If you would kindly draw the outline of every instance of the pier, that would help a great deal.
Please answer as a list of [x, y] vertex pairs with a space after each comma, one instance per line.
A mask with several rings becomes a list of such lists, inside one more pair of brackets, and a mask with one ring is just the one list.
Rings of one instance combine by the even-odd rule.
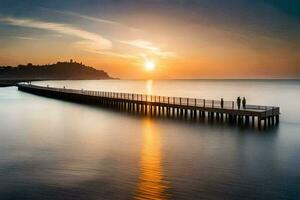
[[206, 120], [211, 122], [228, 123], [244, 126], [255, 127], [261, 130], [278, 125], [279, 123], [280, 108], [272, 106], [247, 105], [238, 109], [234, 101], [224, 101], [223, 107], [220, 100], [213, 100], [190, 98], [161, 96], [140, 94], [124, 93], [100, 91], [81, 90], [47, 87], [21, 83], [17, 85], [19, 90], [25, 92], [42, 96], [85, 104], [92, 104], [128, 112], [152, 116], [164, 116], [169, 118], [188, 119], [194, 121], [202, 121]]

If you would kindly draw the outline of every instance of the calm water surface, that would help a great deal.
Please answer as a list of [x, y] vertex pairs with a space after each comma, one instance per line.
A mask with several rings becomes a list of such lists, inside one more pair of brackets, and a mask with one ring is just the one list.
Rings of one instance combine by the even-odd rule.
[[16, 87], [0, 88], [0, 199], [61, 199], [65, 200], [74, 199], [213, 199], [300, 199], [300, 81], [138, 81], [112, 80], [110, 81], [57, 81], [41, 82], [37, 84], [71, 88], [163, 95], [217, 99], [233, 100], [238, 96], [245, 96], [250, 104], [276, 105], [281, 107], [281, 122], [278, 127], [265, 132], [222, 125], [195, 124], [173, 120], [140, 117], [96, 107], [83, 105], [41, 97], [17, 91]]

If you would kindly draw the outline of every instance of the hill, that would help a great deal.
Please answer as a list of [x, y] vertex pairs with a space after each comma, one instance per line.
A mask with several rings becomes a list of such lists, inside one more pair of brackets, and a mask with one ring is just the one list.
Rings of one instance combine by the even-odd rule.
[[30, 80], [32, 81], [37, 80], [91, 80], [108, 79], [112, 79], [106, 72], [102, 70], [98, 70], [92, 67], [86, 66], [81, 63], [73, 62], [72, 60], [69, 62], [57, 62], [56, 64], [44, 65], [34, 65], [30, 63], [26, 65], [19, 65], [15, 67], [8, 66], [0, 67], [0, 81], [11, 81], [16, 82]]

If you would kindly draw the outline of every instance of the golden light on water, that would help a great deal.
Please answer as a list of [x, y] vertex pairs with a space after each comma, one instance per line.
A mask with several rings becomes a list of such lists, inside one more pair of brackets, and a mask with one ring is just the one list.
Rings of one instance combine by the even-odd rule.
[[146, 85], [147, 96], [148, 95], [152, 95], [153, 91], [153, 80], [147, 80]]
[[151, 120], [147, 118], [144, 123], [143, 136], [143, 145], [141, 154], [140, 169], [140, 174], [136, 192], [135, 199], [155, 199], [160, 200], [167, 199], [167, 195], [166, 197], [165, 192], [169, 184], [164, 180], [164, 176], [162, 166], [161, 145], [159, 132], [155, 128]]

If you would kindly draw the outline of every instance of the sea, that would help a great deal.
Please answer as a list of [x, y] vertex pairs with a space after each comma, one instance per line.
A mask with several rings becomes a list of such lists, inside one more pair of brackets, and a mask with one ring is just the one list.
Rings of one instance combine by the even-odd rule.
[[0, 200], [56, 200], [147, 199], [160, 200], [175, 199], [236, 200], [243, 199], [268, 200], [300, 200], [300, 81], [294, 80], [98, 80], [94, 81], [50, 81], [32, 82], [38, 85], [79, 89], [196, 98], [234, 100], [239, 96], [247, 98], [247, 104], [275, 106], [280, 106], [280, 124], [264, 131], [225, 124], [211, 124], [135, 115], [95, 106], [85, 105], [34, 95], [18, 91], [16, 87], [0, 88]]

